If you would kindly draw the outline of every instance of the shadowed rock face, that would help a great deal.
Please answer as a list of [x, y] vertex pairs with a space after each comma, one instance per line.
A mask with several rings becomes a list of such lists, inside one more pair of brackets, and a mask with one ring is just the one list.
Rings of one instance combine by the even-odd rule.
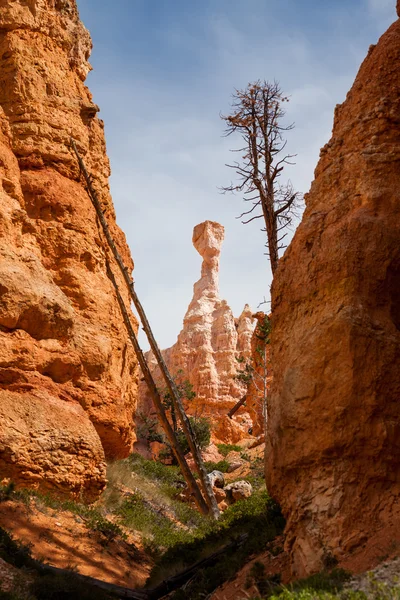
[[322, 150], [302, 222], [287, 252], [280, 262], [273, 286], [272, 359], [274, 378], [269, 408], [269, 431], [267, 449], [268, 489], [281, 503], [287, 518], [287, 548], [292, 552], [294, 574], [302, 575], [318, 569], [333, 555], [348, 566], [370, 567], [400, 537], [400, 243], [400, 21], [396, 21], [370, 51], [344, 104], [336, 108], [332, 139]]
[[[193, 297], [185, 316], [183, 326], [175, 345], [163, 352], [170, 371], [174, 375], [182, 370], [184, 378], [190, 380], [197, 397], [187, 406], [189, 414], [196, 414], [210, 417], [215, 426], [215, 434], [218, 439], [229, 442], [236, 442], [247, 436], [251, 421], [248, 414], [242, 415], [234, 420], [228, 418], [227, 413], [244, 394], [245, 388], [234, 377], [237, 372], [238, 364], [236, 359], [240, 354], [249, 359], [251, 352], [251, 339], [254, 328], [252, 313], [247, 305], [238, 319], [234, 318], [232, 311], [225, 300], [221, 300], [219, 290], [219, 266], [221, 249], [224, 238], [224, 227], [217, 222], [206, 221], [193, 228], [193, 245], [202, 257], [201, 278], [194, 285]], [[153, 409], [144, 383], [140, 388], [140, 412], [147, 414]], [[154, 375], [161, 388], [165, 387], [151, 352], [149, 358]]]
[[126, 457], [131, 450], [135, 437], [132, 425], [136, 402], [136, 363], [120, 317], [118, 304], [106, 273], [103, 243], [92, 206], [79, 176], [76, 159], [70, 149], [69, 140], [73, 137], [91, 172], [108, 221], [127, 265], [134, 268], [124, 236], [117, 227], [108, 185], [109, 169], [102, 123], [96, 116], [98, 110], [83, 82], [89, 70], [90, 36], [79, 20], [75, 0], [28, 0], [20, 3], [0, 0], [0, 217], [0, 406], [0, 463], [2, 476], [10, 477], [17, 483], [85, 495], [89, 499], [94, 499], [105, 485], [105, 457]]

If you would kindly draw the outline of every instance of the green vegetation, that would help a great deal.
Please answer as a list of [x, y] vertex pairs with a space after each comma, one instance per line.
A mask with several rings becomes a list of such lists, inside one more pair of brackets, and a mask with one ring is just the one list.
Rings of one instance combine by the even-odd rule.
[[226, 444], [222, 443], [217, 445], [218, 450], [222, 456], [226, 457], [229, 453], [233, 451], [236, 452], [240, 452], [243, 450], [240, 446], [232, 444]]
[[251, 463], [250, 468], [250, 472], [246, 475], [246, 479], [252, 486], [254, 491], [265, 489], [265, 477], [264, 472], [265, 474], [264, 460], [261, 458], [255, 458]]
[[[203, 600], [216, 588], [236, 574], [250, 558], [268, 549], [275, 555], [282, 550], [270, 543], [283, 531], [284, 521], [279, 508], [269, 496], [263, 483], [263, 469], [262, 458], [253, 462], [250, 476], [255, 492], [251, 497], [228, 507], [218, 522], [202, 517], [192, 506], [176, 498], [185, 485], [178, 468], [147, 460], [137, 454], [109, 466], [109, 487], [95, 507], [27, 490], [16, 490], [12, 484], [0, 488], [0, 501], [17, 500], [39, 509], [68, 510], [82, 518], [89, 529], [101, 536], [101, 543], [107, 544], [114, 540], [124, 540], [129, 529], [141, 532], [144, 547], [157, 561], [146, 587], [151, 588], [195, 563], [216, 553], [212, 561], [198, 570], [184, 587], [172, 593], [169, 598], [176, 600]], [[341, 569], [331, 568], [335, 562], [331, 559], [327, 563], [327, 570], [286, 586], [281, 586], [279, 573], [271, 577], [261, 562], [255, 562], [249, 572], [246, 583], [247, 591], [254, 585], [260, 595], [255, 600], [400, 600], [400, 586], [379, 582], [371, 574], [364, 592], [346, 586], [351, 576]], [[44, 571], [33, 561], [29, 547], [24, 546], [4, 530], [0, 528], [0, 557], [17, 568], [27, 568], [32, 573], [37, 572], [32, 585], [21, 580], [13, 592], [0, 592], [0, 600], [108, 600], [109, 596], [104, 592], [87, 584], [73, 571], [63, 574], [55, 574]], [[211, 463], [213, 470], [218, 464]]]
[[89, 529], [99, 533], [103, 536], [103, 540], [105, 544], [106, 544], [118, 538], [125, 540], [128, 538], [126, 534], [117, 523], [115, 523], [107, 519], [102, 515], [97, 512], [99, 511], [92, 510], [88, 515], [86, 523]]
[[221, 460], [223, 461], [216, 462], [208, 461], [204, 463], [207, 473], [210, 473], [215, 470], [225, 473], [227, 472], [229, 467], [229, 463], [225, 460]]
[[[80, 517], [90, 530], [101, 535], [101, 542], [107, 544], [115, 539], [123, 540], [130, 529], [140, 533], [146, 550], [153, 556], [157, 563], [147, 587], [154, 587], [158, 582], [179, 572], [183, 569], [227, 546], [227, 550], [217, 557], [212, 566], [203, 569], [186, 588], [187, 597], [197, 600], [205, 590], [209, 592], [235, 573], [246, 561], [251, 554], [263, 550], [270, 541], [283, 530], [284, 521], [279, 509], [264, 490], [259, 490], [250, 498], [230, 506], [217, 521], [202, 517], [195, 508], [178, 497], [185, 489], [185, 484], [178, 468], [145, 459], [138, 455], [133, 455], [127, 459], [110, 465], [108, 471], [109, 486], [96, 506], [88, 506], [83, 503], [59, 499], [52, 496], [31, 491], [15, 491], [13, 487], [0, 488], [0, 498], [21, 500], [44, 512], [48, 509], [70, 511]], [[63, 596], [56, 596], [61, 581], [54, 576], [45, 574], [37, 578], [33, 598], [40, 600], [76, 597], [88, 599], [93, 598], [91, 589], [77, 596], [72, 579]], [[10, 563], [9, 554], [15, 554], [15, 562], [22, 566], [29, 558], [29, 549], [20, 548], [19, 543], [12, 544], [7, 536], [1, 547]], [[210, 470], [222, 466], [213, 463]]]
[[354, 589], [350, 585], [351, 575], [342, 569], [327, 570], [313, 575], [305, 579], [299, 580], [286, 587], [277, 584], [273, 577], [271, 578], [266, 577], [264, 565], [256, 562], [250, 571], [247, 583], [248, 587], [256, 585], [261, 595], [256, 598], [249, 598], [249, 600], [354, 600], [400, 600], [400, 586], [378, 581], [373, 574], [369, 572], [367, 582], [363, 586], [363, 591]]
[[343, 587], [351, 578], [349, 573], [340, 569], [335, 569], [329, 572], [325, 571], [303, 580], [299, 580], [286, 588], [281, 588], [272, 595], [269, 596], [270, 600], [400, 600], [400, 586], [378, 581], [371, 572], [369, 576], [365, 591], [355, 590], [349, 587]]
[[[211, 428], [210, 423], [208, 419], [204, 417], [189, 417], [189, 421], [196, 441], [198, 446], [201, 450], [205, 448], [210, 444], [211, 434]], [[188, 453], [190, 449], [186, 438], [182, 429], [177, 429], [176, 435], [178, 442], [184, 454]]]
[[149, 480], [168, 486], [184, 486], [184, 480], [180, 472], [179, 467], [175, 466], [168, 466], [156, 461], [144, 459], [140, 454], [132, 454], [125, 462], [129, 467], [131, 471]]
[[250, 571], [247, 580], [246, 587], [256, 586], [262, 598], [272, 598], [282, 600], [293, 600], [300, 599], [307, 600], [307, 596], [303, 599], [303, 594], [311, 594], [310, 599], [315, 598], [316, 600], [324, 594], [337, 594], [339, 590], [342, 590], [343, 586], [350, 578], [350, 574], [342, 569], [337, 569], [327, 570], [313, 575], [307, 578], [299, 580], [291, 584], [287, 587], [280, 585], [280, 575], [270, 576], [265, 573], [265, 566], [261, 563], [255, 562]]
[[252, 566], [249, 572], [246, 582], [246, 588], [250, 588], [251, 586], [255, 585], [260, 593], [261, 595], [266, 595], [276, 588], [280, 583], [281, 578], [280, 573], [272, 576], [267, 576], [265, 570], [265, 565], [257, 560]]
[[232, 543], [237, 542], [214, 560], [212, 565], [199, 570], [185, 590], [179, 590], [171, 597], [177, 600], [188, 598], [195, 600], [200, 600], [236, 573], [254, 552], [262, 552], [270, 541], [283, 531], [284, 521], [279, 508], [265, 491], [256, 493], [246, 501], [240, 501], [229, 507], [223, 514], [218, 522], [205, 521], [193, 537], [172, 546], [160, 557], [148, 583], [148, 587], [152, 587], [161, 580], [173, 575], [186, 567]]

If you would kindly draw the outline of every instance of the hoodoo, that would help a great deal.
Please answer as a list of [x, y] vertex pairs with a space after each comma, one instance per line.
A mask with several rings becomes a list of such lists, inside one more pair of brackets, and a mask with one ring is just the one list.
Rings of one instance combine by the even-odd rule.
[[[238, 367], [237, 357], [249, 358], [251, 354], [251, 339], [254, 328], [252, 315], [249, 306], [245, 307], [239, 319], [235, 319], [231, 309], [225, 300], [221, 300], [219, 290], [219, 266], [221, 249], [224, 238], [224, 227], [218, 223], [207, 220], [193, 228], [193, 245], [202, 257], [201, 278], [194, 285], [193, 297], [185, 316], [183, 326], [175, 345], [163, 352], [170, 371], [174, 375], [181, 371], [193, 386], [197, 397], [188, 408], [188, 412], [212, 417], [216, 437], [232, 443], [246, 436], [251, 422], [248, 415], [232, 420], [226, 416], [229, 411], [244, 394], [245, 389], [241, 383], [235, 379]], [[140, 385], [140, 403], [145, 409], [146, 413], [150, 409], [145, 386]], [[155, 366], [154, 371], [157, 381], [159, 377]]]
[[369, 568], [400, 539], [400, 244], [400, 70], [400, 21], [396, 21], [370, 50], [344, 103], [336, 108], [332, 139], [322, 150], [303, 219], [288, 250], [280, 262], [272, 289], [272, 359], [274, 378], [269, 406], [268, 459], [267, 469], [268, 489], [279, 500], [287, 517], [287, 548], [291, 553], [294, 574], [301, 575], [317, 570], [336, 559], [348, 567]]
[[31, 0], [27, 2], [2, 2], [0, 8], [0, 126], [0, 171], [2, 183], [0, 191], [0, 233], [2, 240], [0, 251], [0, 464], [2, 474], [19, 484], [79, 494], [95, 499], [105, 484], [105, 457], [126, 457], [135, 441], [133, 422], [136, 400], [136, 360], [130, 347], [114, 293], [106, 272], [104, 247], [93, 207], [82, 183], [76, 159], [70, 148], [70, 137], [74, 138], [88, 167], [95, 175], [97, 191], [120, 251], [130, 268], [133, 264], [123, 235], [116, 225], [108, 184], [110, 170], [106, 153], [102, 121], [97, 118], [98, 109], [83, 82], [90, 69], [91, 38], [79, 20], [75, 0]]

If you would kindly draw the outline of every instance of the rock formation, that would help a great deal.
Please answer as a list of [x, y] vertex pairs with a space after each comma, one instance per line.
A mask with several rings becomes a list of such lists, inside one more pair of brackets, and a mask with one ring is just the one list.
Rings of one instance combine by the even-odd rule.
[[[212, 417], [215, 436], [220, 440], [235, 442], [248, 435], [248, 430], [251, 424], [248, 414], [240, 414], [232, 420], [226, 416], [229, 411], [244, 394], [245, 389], [241, 383], [235, 379], [238, 366], [236, 358], [241, 355], [249, 359], [251, 351], [251, 338], [254, 327], [251, 311], [247, 304], [237, 321], [225, 300], [221, 300], [219, 292], [219, 268], [220, 254], [224, 236], [224, 227], [216, 222], [207, 221], [196, 226], [193, 233], [193, 243], [203, 260], [200, 280], [195, 283], [193, 297], [184, 319], [183, 327], [174, 346], [164, 351], [165, 359], [172, 374], [182, 371], [183, 377], [188, 379], [193, 386], [196, 397], [187, 407], [189, 414], [198, 414]], [[140, 404], [143, 412], [149, 412], [150, 405], [145, 384], [140, 386]], [[151, 354], [149, 358], [156, 379], [162, 388], [163, 384]]]
[[344, 103], [336, 108], [332, 139], [322, 150], [302, 222], [288, 250], [280, 262], [273, 285], [272, 304], [272, 357], [274, 380], [269, 410], [268, 459], [267, 469], [268, 489], [281, 503], [287, 519], [287, 549], [291, 551], [294, 575], [302, 575], [317, 570], [334, 558], [351, 567], [358, 556], [358, 568], [370, 568], [390, 546], [400, 541], [400, 248], [400, 70], [400, 21], [396, 21], [370, 50]]
[[0, 191], [0, 413], [0, 474], [24, 485], [37, 485], [63, 493], [72, 491], [93, 499], [105, 485], [105, 457], [125, 457], [130, 451], [135, 438], [132, 421], [136, 400], [136, 362], [127, 339], [111, 284], [106, 275], [104, 247], [90, 200], [80, 179], [79, 168], [70, 147], [70, 137], [74, 139], [91, 172], [106, 215], [127, 265], [133, 266], [124, 236], [117, 227], [108, 185], [109, 165], [106, 155], [102, 121], [95, 116], [98, 110], [83, 82], [90, 69], [88, 61], [91, 49], [90, 36], [79, 20], [75, 0], [0, 1], [0, 172], [2, 185]]
[[[264, 434], [265, 427], [264, 422], [264, 413], [263, 408], [265, 400], [268, 396], [272, 380], [272, 370], [270, 362], [270, 347], [266, 340], [266, 334], [264, 326], [267, 315], [264, 312], [260, 311], [253, 315], [256, 321], [256, 325], [251, 340], [251, 364], [254, 369], [253, 376], [246, 393], [246, 408], [249, 413], [253, 423], [253, 435], [258, 437]], [[264, 393], [264, 381], [266, 388]]]

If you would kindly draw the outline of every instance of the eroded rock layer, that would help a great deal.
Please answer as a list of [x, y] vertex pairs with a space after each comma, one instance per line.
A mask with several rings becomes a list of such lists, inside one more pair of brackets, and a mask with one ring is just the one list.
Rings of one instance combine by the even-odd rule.
[[0, 5], [0, 234], [1, 238], [0, 255], [0, 474], [24, 485], [38, 484], [64, 492], [83, 493], [88, 499], [96, 497], [105, 484], [105, 457], [124, 457], [129, 453], [135, 439], [132, 423], [136, 399], [136, 362], [128, 342], [113, 289], [106, 273], [103, 243], [90, 200], [80, 179], [79, 168], [70, 147], [70, 137], [74, 138], [93, 176], [109, 223], [127, 265], [134, 268], [124, 236], [117, 227], [108, 185], [109, 170], [102, 123], [96, 116], [98, 110], [83, 82], [90, 69], [88, 62], [91, 48], [90, 36], [79, 20], [75, 0], [46, 0], [12, 1], [1, 0]]
[[269, 392], [272, 380], [272, 371], [270, 361], [270, 350], [268, 338], [268, 333], [265, 327], [267, 316], [264, 312], [260, 311], [252, 315], [256, 321], [256, 325], [251, 340], [251, 355], [252, 359], [251, 364], [254, 370], [246, 394], [246, 408], [249, 413], [253, 423], [252, 431], [253, 435], [257, 437], [264, 436], [266, 420], [264, 412], [264, 408]]
[[[194, 285], [193, 297], [185, 316], [183, 326], [175, 345], [163, 352], [165, 359], [172, 374], [182, 373], [182, 377], [190, 381], [196, 394], [196, 398], [187, 404], [188, 414], [194, 414], [210, 417], [214, 427], [214, 434], [218, 439], [230, 442], [235, 442], [248, 436], [248, 431], [252, 424], [248, 414], [240, 413], [233, 420], [226, 417], [229, 411], [244, 394], [246, 389], [235, 377], [238, 370], [237, 357], [242, 356], [249, 360], [251, 353], [251, 339], [254, 328], [251, 310], [247, 305], [238, 319], [234, 318], [232, 311], [225, 300], [221, 300], [219, 290], [219, 266], [221, 249], [224, 238], [224, 227], [217, 222], [207, 221], [196, 226], [193, 233], [193, 245], [202, 257], [201, 278]], [[145, 384], [140, 387], [140, 403], [145, 413], [152, 409]], [[149, 359], [157, 382], [163, 387], [159, 372], [150, 353]]]
[[268, 488], [281, 503], [287, 518], [287, 548], [291, 551], [294, 574], [301, 575], [319, 569], [334, 558], [351, 566], [359, 555], [358, 568], [369, 568], [400, 536], [400, 233], [400, 21], [396, 21], [370, 50], [344, 103], [336, 109], [332, 139], [322, 150], [302, 222], [287, 252], [280, 262], [273, 286], [272, 327], [272, 359], [274, 378], [269, 410], [268, 458], [267, 469]]

